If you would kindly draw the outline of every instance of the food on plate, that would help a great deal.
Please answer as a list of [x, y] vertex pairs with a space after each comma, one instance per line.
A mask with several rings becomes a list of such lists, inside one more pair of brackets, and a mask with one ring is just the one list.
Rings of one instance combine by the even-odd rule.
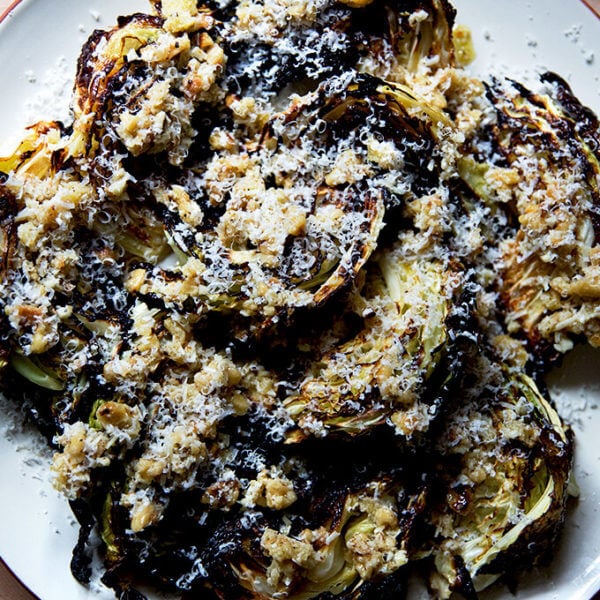
[[454, 592], [469, 598], [520, 567], [550, 559], [574, 486], [571, 475], [574, 439], [540, 382], [544, 374], [580, 340], [598, 346], [599, 125], [560, 77], [546, 72], [536, 92], [510, 80], [479, 81], [463, 67], [473, 53], [465, 29], [455, 29], [455, 10], [446, 0], [385, 2], [378, 0], [253, 0], [229, 1], [153, 0], [146, 13], [122, 17], [112, 29], [94, 32], [82, 49], [77, 68], [70, 122], [34, 123], [13, 154], [0, 160], [0, 383], [5, 394], [24, 406], [55, 450], [51, 471], [55, 486], [65, 494], [81, 527], [70, 568], [79, 582], [90, 584], [95, 530], [100, 541], [101, 580], [121, 598], [140, 598], [139, 586], [225, 599], [400, 598], [411, 573], [423, 573], [431, 598], [450, 598]]
[[520, 223], [513, 238], [506, 239], [503, 249], [505, 262], [503, 296], [507, 309], [507, 327], [521, 329], [540, 353], [544, 350], [539, 346], [571, 347], [573, 336], [581, 336], [597, 347], [599, 322], [597, 317], [598, 251], [595, 234], [598, 223], [600, 156], [599, 126], [597, 117], [578, 102], [563, 79], [549, 72], [541, 78], [554, 88], [554, 97], [540, 96], [513, 82], [503, 89], [497, 84], [491, 86], [488, 93], [497, 113], [497, 123], [492, 135], [501, 160], [516, 173], [517, 184], [509, 183], [515, 193], [514, 216]]
[[434, 549], [435, 565], [430, 582], [432, 588], [442, 597], [447, 597], [452, 589], [468, 597], [470, 592], [484, 589], [505, 572], [517, 568], [533, 554], [538, 558], [552, 553], [560, 527], [567, 496], [569, 465], [572, 459], [571, 432], [564, 428], [557, 413], [528, 376], [507, 372], [503, 367], [482, 362], [476, 368], [483, 368], [489, 380], [483, 393], [470, 398], [448, 418], [436, 446], [439, 462], [436, 466], [439, 504], [434, 503], [431, 518], [437, 536]]

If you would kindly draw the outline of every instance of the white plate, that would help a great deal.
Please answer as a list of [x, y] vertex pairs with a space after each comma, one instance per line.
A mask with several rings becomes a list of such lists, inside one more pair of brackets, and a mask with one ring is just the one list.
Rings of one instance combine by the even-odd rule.
[[[65, 117], [79, 47], [92, 29], [112, 24], [116, 15], [146, 9], [144, 0], [24, 0], [0, 25], [0, 75], [3, 83], [0, 98], [0, 154], [11, 150], [23, 134], [23, 128], [34, 120]], [[17, 576], [43, 600], [84, 600], [113, 597], [108, 591], [87, 591], [71, 578], [69, 562], [77, 531], [66, 501], [50, 488], [47, 472], [49, 455], [35, 433], [19, 428], [20, 417], [7, 414], [7, 405], [0, 400], [0, 472], [3, 476], [0, 497], [0, 554]], [[549, 68], [567, 78], [579, 98], [600, 113], [600, 22], [579, 0], [454, 0], [458, 10], [457, 22], [471, 26], [478, 56], [473, 68], [480, 74], [502, 71], [521, 80]], [[582, 497], [571, 507], [565, 531], [552, 566], [520, 578], [518, 598], [541, 600], [588, 600], [600, 586], [600, 446], [596, 432], [600, 430], [600, 353], [583, 348], [568, 357], [564, 368], [551, 376], [551, 388], [564, 415], [572, 421], [577, 437], [576, 473]], [[512, 598], [508, 591], [501, 589], [484, 594], [486, 598]]]

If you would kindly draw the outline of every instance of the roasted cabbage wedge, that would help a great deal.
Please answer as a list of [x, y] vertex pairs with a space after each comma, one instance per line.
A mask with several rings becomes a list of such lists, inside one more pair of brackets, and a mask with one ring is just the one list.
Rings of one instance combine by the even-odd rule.
[[[103, 488], [78, 505], [83, 522], [97, 520], [106, 555], [105, 582], [122, 593], [135, 588], [139, 578], [147, 579], [149, 572], [155, 583], [180, 592], [222, 598], [341, 598], [347, 600], [395, 599], [405, 591], [408, 561], [418, 549], [419, 532], [423, 529], [430, 482], [419, 469], [397, 463], [402, 451], [393, 435], [381, 436], [379, 444], [327, 445], [328, 461], [323, 465], [323, 445], [283, 446], [272, 438], [272, 432], [244, 418], [230, 420], [223, 431], [235, 438], [228, 449], [222, 439], [208, 450], [216, 465], [225, 460], [231, 469], [228, 479], [215, 482], [210, 469], [198, 475], [197, 486], [172, 492], [161, 521], [140, 531], [133, 530], [121, 499], [127, 488], [127, 475], [114, 465], [106, 471]], [[226, 499], [231, 492], [247, 486], [243, 478], [251, 478], [256, 492], [232, 502]], [[256, 459], [277, 462], [257, 474]], [[291, 497], [281, 495], [281, 486], [287, 487]], [[252, 439], [252, 458], [248, 453], [248, 439]], [[243, 453], [230, 453], [237, 447]]]
[[[87, 279], [93, 270], [95, 254], [103, 254], [100, 247], [89, 253], [94, 243], [84, 233], [83, 222], [69, 212], [76, 207], [82, 208], [93, 196], [91, 188], [81, 181], [65, 154], [66, 127], [57, 122], [41, 122], [28, 129], [27, 135], [11, 156], [0, 159], [0, 168], [4, 173], [0, 187], [2, 260], [0, 301], [2, 308], [2, 362], [11, 369], [5, 375], [5, 393], [10, 396], [21, 393], [32, 400], [31, 415], [50, 440], [65, 423], [81, 418], [86, 419], [92, 403], [92, 383], [101, 363], [98, 336], [109, 331], [120, 331], [122, 314], [115, 307], [116, 295], [106, 275], [96, 280], [93, 289]], [[77, 223], [79, 235], [66, 235], [60, 230], [64, 219]], [[87, 265], [77, 264], [76, 252], [89, 255]], [[88, 307], [92, 296], [99, 302], [95, 311]], [[108, 294], [114, 297], [100, 309]], [[102, 258], [109, 259], [110, 251]]]
[[505, 573], [518, 571], [531, 564], [544, 562], [552, 552], [565, 515], [566, 502], [570, 489], [570, 472], [573, 455], [572, 433], [561, 421], [554, 408], [528, 376], [498, 366], [496, 376], [485, 382], [481, 395], [470, 399], [448, 419], [437, 446], [440, 456], [438, 467], [439, 486], [439, 503], [434, 504], [431, 521], [435, 531], [433, 554], [435, 569], [430, 579], [430, 586], [436, 597], [449, 598], [454, 591], [471, 599]]
[[489, 147], [497, 158], [486, 164], [467, 158], [461, 162], [463, 176], [478, 195], [487, 203], [506, 210], [515, 228], [503, 240], [503, 276], [499, 291], [507, 308], [507, 326], [511, 332], [524, 334], [539, 355], [567, 351], [577, 339], [587, 338], [592, 345], [598, 345], [597, 294], [597, 244], [600, 164], [598, 152], [600, 133], [597, 117], [576, 100], [567, 84], [555, 74], [547, 73], [541, 77], [549, 93], [534, 93], [517, 83], [496, 82], [488, 88], [488, 97], [496, 112], [497, 122], [488, 133], [494, 142]]
[[[267, 526], [262, 532], [253, 531], [253, 537], [246, 541], [242, 539], [229, 560], [231, 567], [241, 585], [240, 598], [283, 597], [299, 600], [321, 597], [326, 594], [347, 599], [378, 597], [378, 593], [368, 594], [369, 581], [376, 572], [379, 579], [392, 575], [408, 563], [408, 554], [405, 545], [410, 532], [401, 526], [401, 512], [412, 507], [399, 507], [396, 500], [398, 491], [392, 482], [375, 481], [359, 492], [343, 494], [333, 500], [329, 510], [332, 516], [315, 529], [306, 528], [292, 535]], [[256, 536], [260, 539], [260, 553], [251, 551]], [[419, 502], [418, 498], [411, 497], [412, 505]], [[398, 593], [398, 581], [394, 579], [393, 584]]]
[[79, 60], [73, 103], [73, 132], [68, 141], [66, 152], [75, 159], [84, 159], [92, 165], [91, 175], [97, 188], [113, 198], [128, 194], [128, 187], [135, 184], [142, 157], [164, 157], [166, 163], [175, 166], [183, 165], [197, 132], [192, 123], [194, 113], [199, 106], [213, 106], [221, 96], [218, 85], [225, 58], [222, 50], [209, 35], [213, 20], [206, 10], [196, 11], [193, 18], [182, 10], [180, 21], [174, 15], [162, 16], [137, 14], [121, 19], [118, 26], [106, 31], [96, 31], [85, 44]]
[[352, 338], [330, 348], [312, 361], [297, 393], [286, 399], [284, 406], [299, 427], [288, 434], [288, 443], [299, 442], [307, 436], [346, 435], [353, 436], [366, 434], [381, 425], [392, 425], [400, 436], [410, 439], [427, 431], [431, 423], [444, 412], [445, 397], [437, 393], [456, 375], [448, 371], [450, 356], [458, 359], [467, 348], [458, 348], [464, 335], [452, 317], [463, 287], [461, 276], [454, 266], [433, 260], [405, 258], [402, 254], [402, 246], [398, 244], [395, 248], [375, 256], [359, 296], [353, 303], [365, 316], [363, 328]]
[[[286, 511], [282, 519], [272, 520], [267, 513], [257, 518], [250, 530], [244, 530], [235, 519], [216, 529], [207, 547], [218, 548], [214, 553], [206, 552], [204, 564], [220, 598], [269, 598], [280, 597], [294, 599], [326, 598], [333, 597], [349, 600], [399, 597], [405, 587], [406, 569], [425, 506], [427, 485], [423, 482], [417, 483], [410, 473], [395, 470], [379, 472], [376, 464], [365, 460], [364, 455], [357, 458], [353, 477], [348, 466], [342, 466], [332, 457], [332, 465], [337, 464], [338, 472], [350, 477], [344, 484], [329, 468], [330, 478], [326, 483], [318, 473], [304, 494]], [[361, 476], [357, 474], [357, 466], [364, 468]]]
[[[413, 75], [431, 72], [454, 64], [452, 33], [455, 11], [446, 0], [404, 0], [400, 2], [357, 0], [343, 0], [339, 2], [322, 2], [296, 7], [284, 19], [280, 10], [272, 10], [263, 3], [246, 4], [241, 2], [213, 13], [224, 24], [218, 28], [228, 55], [228, 68], [230, 75], [225, 77], [227, 88], [237, 94], [240, 88], [246, 89], [256, 96], [271, 94], [284, 95], [290, 91], [314, 89], [319, 82], [353, 69], [383, 77], [388, 80], [403, 81]], [[260, 13], [264, 27], [253, 27]], [[233, 12], [237, 24], [232, 27], [229, 21]]]
[[[237, 166], [225, 192], [221, 186], [213, 191], [218, 212], [194, 228], [171, 209], [164, 212], [165, 233], [180, 263], [173, 268], [141, 268], [132, 273], [130, 290], [143, 294], [151, 294], [180, 304], [191, 303], [197, 312], [213, 311], [232, 312], [274, 320], [285, 319], [298, 308], [321, 306], [340, 290], [349, 286], [374, 251], [387, 211], [393, 211], [437, 185], [436, 167], [429, 168], [443, 131], [453, 126], [442, 110], [431, 107], [403, 85], [384, 82], [368, 75], [352, 76], [325, 81], [317, 91], [294, 101], [288, 109], [267, 122], [257, 148], [235, 158]], [[213, 168], [221, 168], [217, 160]]]

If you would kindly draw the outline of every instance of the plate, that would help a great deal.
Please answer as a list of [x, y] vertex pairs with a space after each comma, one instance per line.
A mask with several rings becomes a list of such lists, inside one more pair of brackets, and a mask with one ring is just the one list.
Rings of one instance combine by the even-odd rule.
[[[75, 3], [70, 0], [22, 0], [0, 24], [0, 72], [4, 83], [0, 101], [0, 155], [12, 150], [22, 135], [27, 124], [35, 120], [66, 118], [78, 50], [92, 29], [110, 25], [118, 14], [147, 9], [144, 0], [81, 0]], [[111, 592], [98, 586], [88, 590], [75, 582], [69, 571], [70, 554], [78, 532], [66, 501], [52, 489], [47, 476], [50, 453], [37, 433], [22, 425], [23, 416], [0, 398], [0, 471], [3, 483], [0, 498], [0, 554], [14, 573], [42, 600], [81, 600], [114, 598]], [[457, 22], [470, 26], [478, 56], [471, 68], [481, 76], [500, 72], [534, 85], [535, 73], [550, 69], [568, 79], [578, 97], [600, 114], [600, 21], [579, 0], [453, 0], [458, 10]], [[571, 422], [577, 437], [575, 472], [581, 492], [578, 500], [571, 503], [565, 530], [552, 565], [520, 578], [517, 598], [589, 600], [600, 587], [600, 448], [596, 432], [600, 430], [600, 351], [580, 347], [565, 359], [564, 365], [549, 376], [548, 384], [563, 416]], [[513, 598], [504, 587], [484, 594], [489, 599]]]

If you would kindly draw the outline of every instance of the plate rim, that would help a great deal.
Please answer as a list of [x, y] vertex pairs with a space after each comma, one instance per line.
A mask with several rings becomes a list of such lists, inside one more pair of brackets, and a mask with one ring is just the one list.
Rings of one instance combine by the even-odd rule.
[[[579, 588], [576, 592], [578, 600], [583, 600], [589, 597], [583, 594], [593, 593], [590, 598], [596, 598], [596, 595], [600, 593], [600, 566], [595, 569], [596, 575], [586, 581], [582, 582]], [[0, 11], [0, 29], [7, 24], [14, 12], [22, 5], [36, 0], [13, 0], [9, 4]], [[5, 567], [8, 574], [12, 576], [16, 582], [34, 598], [39, 599], [35, 592], [14, 572], [9, 563], [0, 554], [0, 563]], [[577, 0], [581, 3], [597, 18], [600, 19], [600, 0]], [[595, 562], [600, 562], [600, 555]], [[559, 589], [556, 593], [560, 593]]]

